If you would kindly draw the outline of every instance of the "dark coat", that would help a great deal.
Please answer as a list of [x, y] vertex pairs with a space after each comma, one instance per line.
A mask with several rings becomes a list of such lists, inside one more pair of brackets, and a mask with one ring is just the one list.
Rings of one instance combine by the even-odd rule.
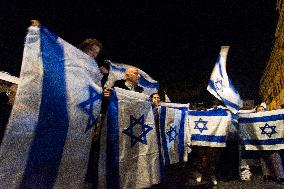
[[[117, 87], [128, 90], [130, 89], [125, 85], [126, 80], [117, 80], [114, 84], [113, 88], [114, 87]], [[135, 86], [134, 87], [134, 91], [137, 92], [143, 93], [144, 90], [143, 87], [142, 87], [138, 85], [137, 85]]]

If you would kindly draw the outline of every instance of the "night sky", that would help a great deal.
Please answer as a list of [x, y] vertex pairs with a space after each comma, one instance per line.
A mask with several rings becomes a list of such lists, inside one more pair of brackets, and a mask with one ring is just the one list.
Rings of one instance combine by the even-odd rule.
[[227, 61], [227, 72], [243, 99], [258, 99], [259, 82], [273, 46], [275, 32], [278, 16], [276, 9], [276, 0], [221, 0], [215, 1], [191, 0], [159, 1], [147, 0], [117, 1], [111, 4], [106, 1], [42, 1], [33, 1], [19, 2], [14, 0], [1, 1], [0, 34], [0, 70], [8, 72], [15, 76], [19, 76], [22, 58], [24, 39], [31, 19], [37, 19], [41, 21], [42, 25], [76, 47], [85, 38], [94, 37], [103, 43], [103, 50], [102, 59], [107, 59], [136, 66], [143, 70], [157, 80], [166, 91], [171, 99], [176, 102], [183, 102], [206, 101], [214, 99], [206, 89], [211, 73], [218, 56], [221, 45], [229, 45], [230, 49]]

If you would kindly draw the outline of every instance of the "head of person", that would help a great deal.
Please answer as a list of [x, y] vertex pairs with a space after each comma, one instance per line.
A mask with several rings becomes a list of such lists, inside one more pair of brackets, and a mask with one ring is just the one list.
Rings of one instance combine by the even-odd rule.
[[126, 69], [125, 74], [126, 81], [131, 83], [133, 85], [137, 85], [139, 83], [140, 75], [138, 68], [132, 67], [130, 67]]
[[265, 110], [266, 109], [262, 106], [260, 105], [256, 107], [256, 112], [264, 112]]
[[100, 70], [102, 74], [106, 75], [109, 74], [110, 66], [111, 62], [109, 60], [105, 60], [100, 64], [98, 64]]
[[79, 46], [80, 49], [94, 59], [96, 59], [102, 50], [102, 45], [97, 39], [91, 38], [87, 38], [89, 39], [84, 40]]
[[159, 106], [161, 101], [160, 96], [158, 93], [154, 93], [150, 96], [152, 101], [152, 102], [155, 107]]

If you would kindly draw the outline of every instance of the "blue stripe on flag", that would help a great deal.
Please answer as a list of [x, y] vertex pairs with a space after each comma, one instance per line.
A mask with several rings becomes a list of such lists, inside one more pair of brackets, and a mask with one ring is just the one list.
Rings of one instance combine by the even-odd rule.
[[38, 123], [35, 129], [35, 133], [33, 141], [30, 148], [25, 170], [20, 188], [32, 187], [33, 186], [49, 188], [53, 188], [56, 181], [57, 176], [62, 156], [63, 150], [67, 135], [69, 124], [66, 97], [66, 89], [64, 63], [64, 49], [57, 41], [57, 36], [51, 33], [46, 28], [41, 28], [41, 46], [43, 69], [43, 77], [42, 96], [38, 121]]
[[[209, 80], [209, 85], [211, 89], [212, 89], [217, 93], [214, 83], [212, 80]], [[219, 95], [218, 94], [218, 96], [219, 96]]]
[[191, 140], [198, 141], [216, 142], [219, 143], [225, 143], [225, 136], [220, 136], [208, 135], [192, 134], [191, 139]]
[[160, 123], [161, 135], [163, 150], [164, 152], [165, 163], [166, 165], [170, 164], [169, 155], [168, 153], [167, 142], [165, 130], [166, 113], [166, 107], [161, 107], [160, 119]]
[[119, 135], [118, 114], [118, 99], [115, 91], [113, 91], [110, 97], [110, 103], [108, 107], [107, 116], [107, 145], [106, 166], [106, 170], [107, 188], [112, 189], [120, 188], [119, 166]]
[[218, 62], [219, 71], [222, 78], [225, 78], [223, 76], [221, 64], [220, 59], [221, 61], [221, 56], [219, 56], [218, 59], [217, 63]]
[[179, 161], [183, 161], [184, 157], [184, 130], [185, 116], [187, 112], [186, 111], [182, 111], [180, 126], [179, 133]]
[[228, 79], [229, 81], [229, 86], [232, 90], [234, 93], [238, 94], [238, 92], [230, 79]]
[[260, 117], [246, 118], [242, 118], [242, 117], [238, 119], [239, 123], [248, 123], [263, 122], [276, 121], [280, 120], [284, 120], [284, 114], [280, 114], [276, 115], [266, 116]]
[[[233, 108], [238, 111], [240, 108], [240, 106], [226, 99], [225, 99], [219, 95], [217, 91], [216, 90], [214, 83], [212, 80], [209, 80], [209, 85], [211, 89], [215, 91], [215, 92], [221, 99], [225, 105], [230, 107]], [[233, 88], [233, 91], [237, 94], [238, 94], [235, 88]], [[232, 86], [232, 83], [231, 84]]]
[[284, 138], [278, 138], [276, 139], [257, 140], [244, 140], [244, 144], [247, 145], [273, 145], [280, 144], [284, 144]]
[[110, 64], [111, 68], [114, 70], [116, 70], [122, 73], [124, 73], [126, 70], [126, 68], [120, 67], [115, 66], [114, 64]]
[[205, 111], [189, 111], [189, 115], [196, 116], [227, 116], [227, 114], [226, 110], [219, 108], [220, 109]]
[[159, 88], [159, 84], [156, 82], [154, 83], [150, 82], [147, 80], [141, 75], [139, 82], [139, 84], [143, 86], [144, 87], [149, 88], [153, 88], [158, 89]]
[[233, 108], [238, 111], [240, 108], [240, 106], [234, 103], [233, 103], [230, 101], [221, 97], [221, 98], [223, 102], [226, 106], [229, 106]]

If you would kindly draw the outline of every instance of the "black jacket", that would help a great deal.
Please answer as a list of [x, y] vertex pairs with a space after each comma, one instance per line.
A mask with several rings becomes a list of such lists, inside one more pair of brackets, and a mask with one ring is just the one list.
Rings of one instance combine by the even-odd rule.
[[[102, 102], [101, 112], [102, 114], [106, 114], [107, 109], [108, 105], [109, 98], [107, 97], [103, 97]], [[126, 90], [130, 90], [129, 89], [125, 84], [126, 80], [118, 80], [114, 83], [113, 87], [116, 87], [121, 88]], [[136, 92], [143, 93], [144, 90], [143, 87], [137, 85], [134, 87], [134, 91]]]
[[[117, 80], [114, 84], [113, 88], [114, 87], [117, 87], [128, 90], [130, 89], [125, 85], [126, 80]], [[134, 87], [134, 91], [137, 92], [143, 93], [144, 90], [143, 87], [142, 87], [138, 85], [137, 85], [135, 86]]]

